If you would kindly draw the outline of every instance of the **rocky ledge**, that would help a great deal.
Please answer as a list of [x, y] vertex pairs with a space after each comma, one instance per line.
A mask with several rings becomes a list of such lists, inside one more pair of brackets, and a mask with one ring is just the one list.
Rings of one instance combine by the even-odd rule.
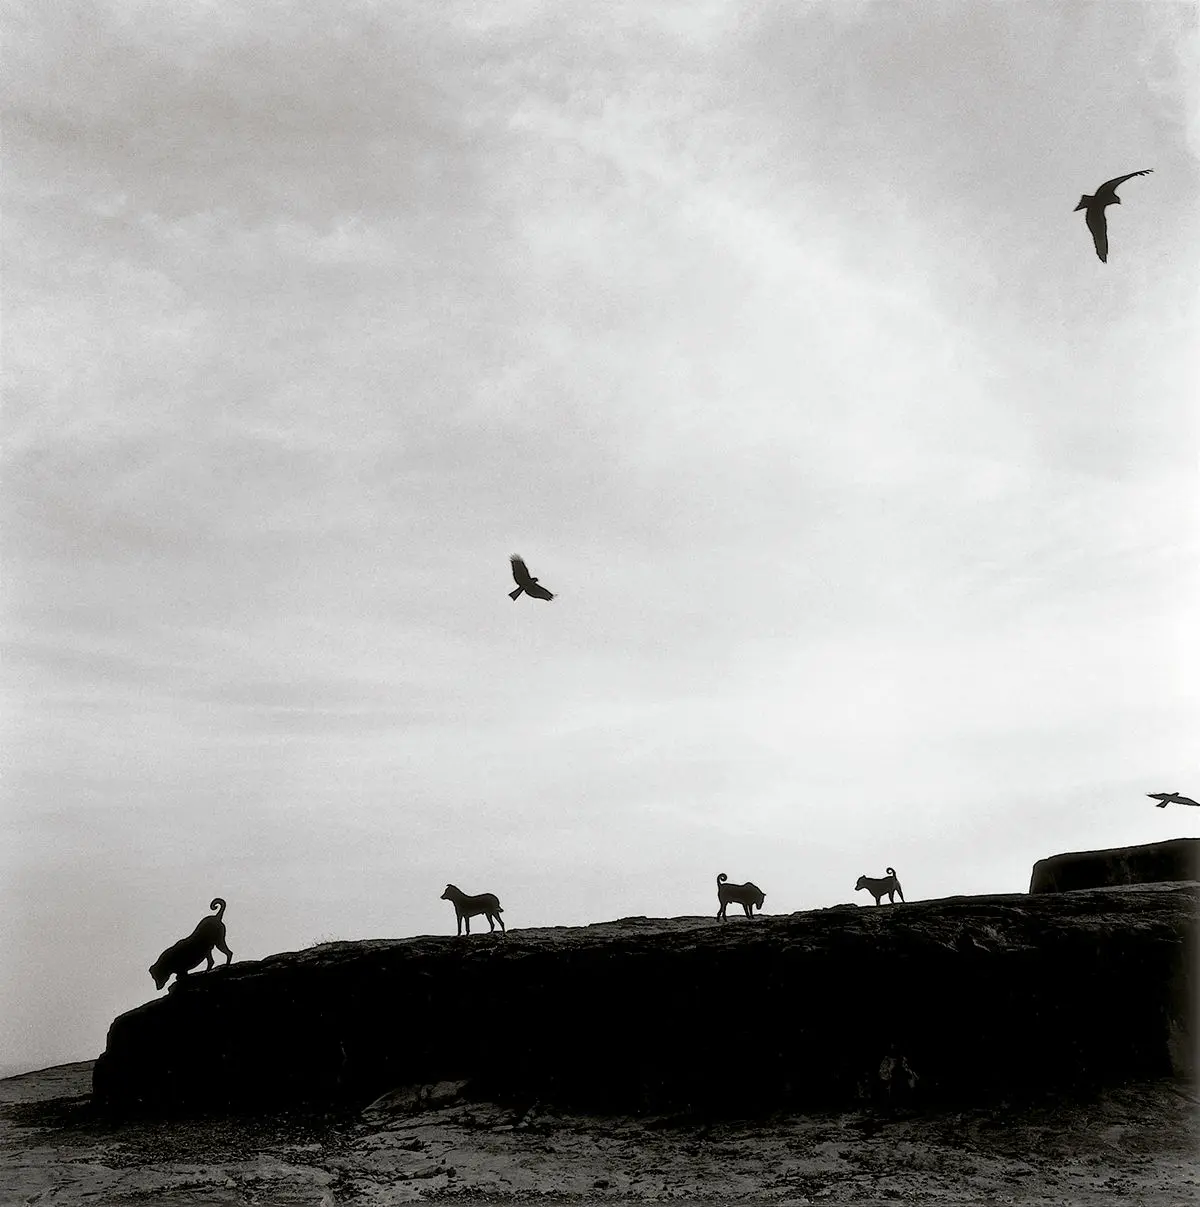
[[1054, 894], [970, 897], [732, 920], [636, 918], [579, 928], [513, 930], [507, 935], [331, 943], [192, 975], [168, 994], [115, 1019], [93, 1077], [96, 1100], [113, 1110], [242, 1110], [300, 1103], [363, 1102], [398, 1086], [462, 1080], [470, 1095], [502, 1102], [541, 1101], [581, 1110], [733, 1112], [845, 1106], [864, 1102], [964, 1105], [1022, 1093], [1097, 1088], [1136, 1079], [1195, 1074], [1196, 926], [1200, 884], [1165, 883]]
[[1045, 858], [1034, 864], [1029, 893], [1061, 892], [1087, 888], [1165, 881], [1200, 881], [1200, 839], [1186, 838], [1141, 845], [1084, 852], [1069, 852]]

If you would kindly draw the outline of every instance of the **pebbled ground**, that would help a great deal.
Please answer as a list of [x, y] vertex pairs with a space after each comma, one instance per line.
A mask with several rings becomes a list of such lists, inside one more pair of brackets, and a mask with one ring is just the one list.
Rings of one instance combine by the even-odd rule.
[[462, 1203], [625, 1204], [657, 1202], [800, 1204], [1001, 1204], [1097, 1207], [1123, 1201], [1148, 1207], [1200, 1204], [1200, 1105], [1190, 1091], [1164, 1083], [1126, 1087], [1089, 1102], [896, 1118], [851, 1113], [707, 1123], [695, 1119], [567, 1116], [533, 1107], [523, 1112], [459, 1100], [452, 1087], [417, 1101], [412, 1093], [362, 1114], [283, 1114], [268, 1117], [109, 1122], [95, 1115], [89, 1104], [91, 1061], [0, 1080], [0, 1205], [207, 1207], [377, 1207], [428, 1200]]

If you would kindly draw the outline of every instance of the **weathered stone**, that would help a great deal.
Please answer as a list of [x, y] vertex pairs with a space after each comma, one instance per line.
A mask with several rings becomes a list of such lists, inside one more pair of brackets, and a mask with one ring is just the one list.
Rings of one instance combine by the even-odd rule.
[[1195, 934], [1200, 885], [1166, 884], [1075, 893], [973, 897], [716, 922], [712, 919], [639, 919], [588, 927], [509, 931], [508, 935], [340, 943], [233, 965], [190, 977], [179, 989], [115, 1019], [93, 1080], [97, 1097], [114, 1109], [241, 1109], [296, 1102], [368, 1102], [397, 1087], [463, 1080], [474, 1097], [593, 1110], [730, 1112], [859, 1103], [864, 1085], [910, 1105], [971, 1101], [1050, 1089], [1078, 1090], [1133, 1079], [1194, 1073]]
[[413, 1114], [448, 1106], [460, 1100], [468, 1084], [465, 1080], [437, 1082], [431, 1085], [417, 1085], [401, 1087], [381, 1096], [364, 1108], [364, 1114]]
[[1034, 894], [1121, 885], [1164, 882], [1200, 881], [1200, 839], [1188, 838], [1143, 845], [1084, 852], [1065, 853], [1040, 860], [1034, 865], [1029, 892]]

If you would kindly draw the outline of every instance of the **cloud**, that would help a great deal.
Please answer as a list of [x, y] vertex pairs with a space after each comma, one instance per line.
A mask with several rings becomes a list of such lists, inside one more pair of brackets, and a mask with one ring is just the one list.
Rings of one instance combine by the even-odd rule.
[[[1195, 164], [1172, 113], [1183, 85], [1171, 29], [1132, 7], [1103, 22], [1080, 9], [923, 11], [876, 6], [574, 5], [189, 7], [116, 3], [28, 14], [8, 74], [11, 203], [6, 212], [5, 630], [9, 676], [10, 882], [23, 890], [11, 969], [34, 964], [32, 937], [67, 920], [123, 937], [103, 975], [106, 1010], [134, 1005], [167, 908], [188, 918], [220, 888], [238, 908], [238, 953], [261, 954], [315, 937], [444, 929], [441, 883], [492, 884], [527, 923], [710, 908], [715, 871], [760, 881], [781, 910], [847, 899], [854, 876], [893, 863], [918, 895], [1012, 886], [1051, 842], [1135, 840], [1125, 798], [1151, 771], [1184, 788], [1195, 701], [1179, 669], [1196, 596], [1189, 577], [1193, 353]], [[1156, 171], [1120, 214], [1120, 251], [1100, 267], [1070, 206], [1112, 156]], [[506, 599], [514, 550], [559, 594], [552, 605]], [[1152, 55], [1153, 79], [1117, 68]]]

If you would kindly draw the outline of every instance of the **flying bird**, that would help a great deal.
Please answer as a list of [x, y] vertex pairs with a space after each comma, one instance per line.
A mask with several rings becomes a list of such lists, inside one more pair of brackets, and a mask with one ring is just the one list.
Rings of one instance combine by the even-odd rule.
[[1200, 807], [1200, 802], [1187, 797], [1176, 792], [1174, 793], [1152, 793], [1147, 795], [1158, 802], [1157, 807], [1163, 808], [1169, 803], [1174, 803]]
[[1130, 178], [1150, 174], [1153, 169], [1134, 172], [1109, 180], [1099, 187], [1095, 195], [1082, 195], [1080, 201], [1074, 210], [1084, 209], [1087, 226], [1092, 234], [1097, 255], [1102, 262], [1107, 262], [1108, 250], [1107, 223], [1104, 209], [1110, 204], [1122, 204], [1115, 191], [1118, 186]]
[[554, 594], [541, 585], [536, 577], [531, 576], [526, 564], [520, 556], [513, 554], [510, 558], [514, 580], [518, 585], [516, 590], [509, 593], [510, 598], [515, 601], [523, 592], [532, 597], [545, 600], [550, 600], [554, 599]]

